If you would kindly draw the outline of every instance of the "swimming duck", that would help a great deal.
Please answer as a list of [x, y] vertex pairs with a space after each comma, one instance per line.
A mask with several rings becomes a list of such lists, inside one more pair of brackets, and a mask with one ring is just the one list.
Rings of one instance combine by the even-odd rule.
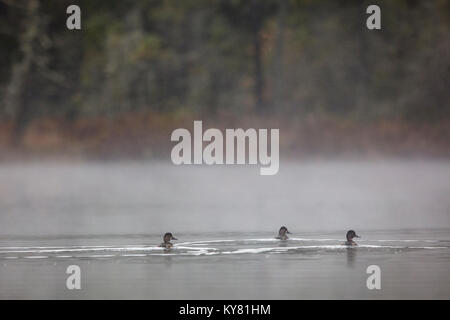
[[173, 237], [172, 233], [168, 232], [167, 234], [166, 232], [163, 238], [163, 243], [160, 244], [160, 247], [162, 247], [166, 249], [169, 249], [173, 247], [173, 244], [169, 241], [174, 240], [179, 240], [174, 237]]
[[352, 240], [354, 239], [352, 238], [359, 238], [361, 237], [357, 235], [354, 230], [349, 230], [346, 235], [347, 242], [346, 240], [345, 245], [355, 246], [358, 244]]
[[279, 229], [279, 233], [277, 237], [276, 238], [276, 239], [285, 240], [289, 239], [287, 235], [287, 234], [291, 234], [285, 226], [283, 226]]

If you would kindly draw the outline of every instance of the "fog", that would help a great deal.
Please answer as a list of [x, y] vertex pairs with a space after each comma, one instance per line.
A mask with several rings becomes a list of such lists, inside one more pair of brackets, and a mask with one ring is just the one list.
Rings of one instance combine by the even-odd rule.
[[280, 225], [286, 225], [296, 234], [309, 231], [344, 230], [351, 228], [362, 230], [426, 228], [450, 228], [450, 163], [446, 161], [395, 160], [361, 161], [340, 160], [288, 162], [281, 160], [279, 174], [272, 176], [259, 176], [259, 167], [246, 165], [198, 166], [191, 165], [179, 166], [161, 162], [50, 162], [4, 163], [0, 165], [0, 236], [25, 236], [159, 234], [169, 231], [178, 233], [276, 231]]

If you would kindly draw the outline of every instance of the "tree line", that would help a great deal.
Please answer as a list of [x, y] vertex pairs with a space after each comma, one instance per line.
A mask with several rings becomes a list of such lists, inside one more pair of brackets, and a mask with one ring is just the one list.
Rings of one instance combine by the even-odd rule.
[[[109, 117], [127, 113], [147, 111], [175, 114], [194, 114], [206, 117], [219, 117], [225, 114], [239, 115], [303, 117], [309, 114], [321, 114], [359, 121], [385, 118], [421, 122], [449, 119], [447, 86], [449, 82], [448, 46], [448, 0], [420, 1], [415, 0], [379, 1], [382, 18], [382, 30], [367, 30], [366, 25], [368, 1], [296, 0], [150, 0], [135, 1], [0, 0], [0, 119], [14, 121], [14, 139], [19, 140], [30, 121], [42, 117], [60, 117], [70, 122], [81, 117], [100, 116]], [[81, 9], [82, 30], [66, 29], [66, 7], [76, 3]]]

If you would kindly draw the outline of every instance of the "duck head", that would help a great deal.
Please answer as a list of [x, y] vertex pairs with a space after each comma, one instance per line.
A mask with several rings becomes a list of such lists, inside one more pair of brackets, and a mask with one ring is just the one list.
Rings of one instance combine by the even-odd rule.
[[346, 235], [347, 242], [348, 241], [352, 241], [353, 238], [360, 238], [360, 236], [358, 236], [354, 230], [349, 230]]
[[279, 236], [286, 236], [286, 234], [292, 234], [288, 231], [287, 227], [283, 226], [279, 229]]
[[164, 243], [167, 243], [171, 241], [172, 240], [178, 240], [178, 239], [174, 237], [172, 233], [169, 232], [165, 234], [163, 238]]

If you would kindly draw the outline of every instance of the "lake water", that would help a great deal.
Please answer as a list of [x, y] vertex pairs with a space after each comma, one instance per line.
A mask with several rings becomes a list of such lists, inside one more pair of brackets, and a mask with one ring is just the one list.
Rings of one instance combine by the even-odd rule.
[[[310, 161], [280, 164], [280, 172], [275, 176], [260, 176], [258, 168], [253, 166], [192, 166], [176, 167], [168, 164], [151, 162], [69, 163], [41, 162], [0, 164], [0, 299], [23, 298], [44, 299], [51, 298], [224, 299], [386, 299], [399, 298], [450, 299], [450, 161], [411, 161]], [[66, 267], [77, 264], [81, 269], [81, 290], [67, 290], [66, 285]], [[381, 268], [381, 290], [368, 290], [366, 268], [375, 264]], [[179, 239], [169, 252], [157, 247], [166, 231], [172, 232]], [[346, 231], [351, 228], [362, 236], [355, 249], [343, 246]], [[282, 224], [292, 231], [291, 240], [281, 242], [273, 238]]]

